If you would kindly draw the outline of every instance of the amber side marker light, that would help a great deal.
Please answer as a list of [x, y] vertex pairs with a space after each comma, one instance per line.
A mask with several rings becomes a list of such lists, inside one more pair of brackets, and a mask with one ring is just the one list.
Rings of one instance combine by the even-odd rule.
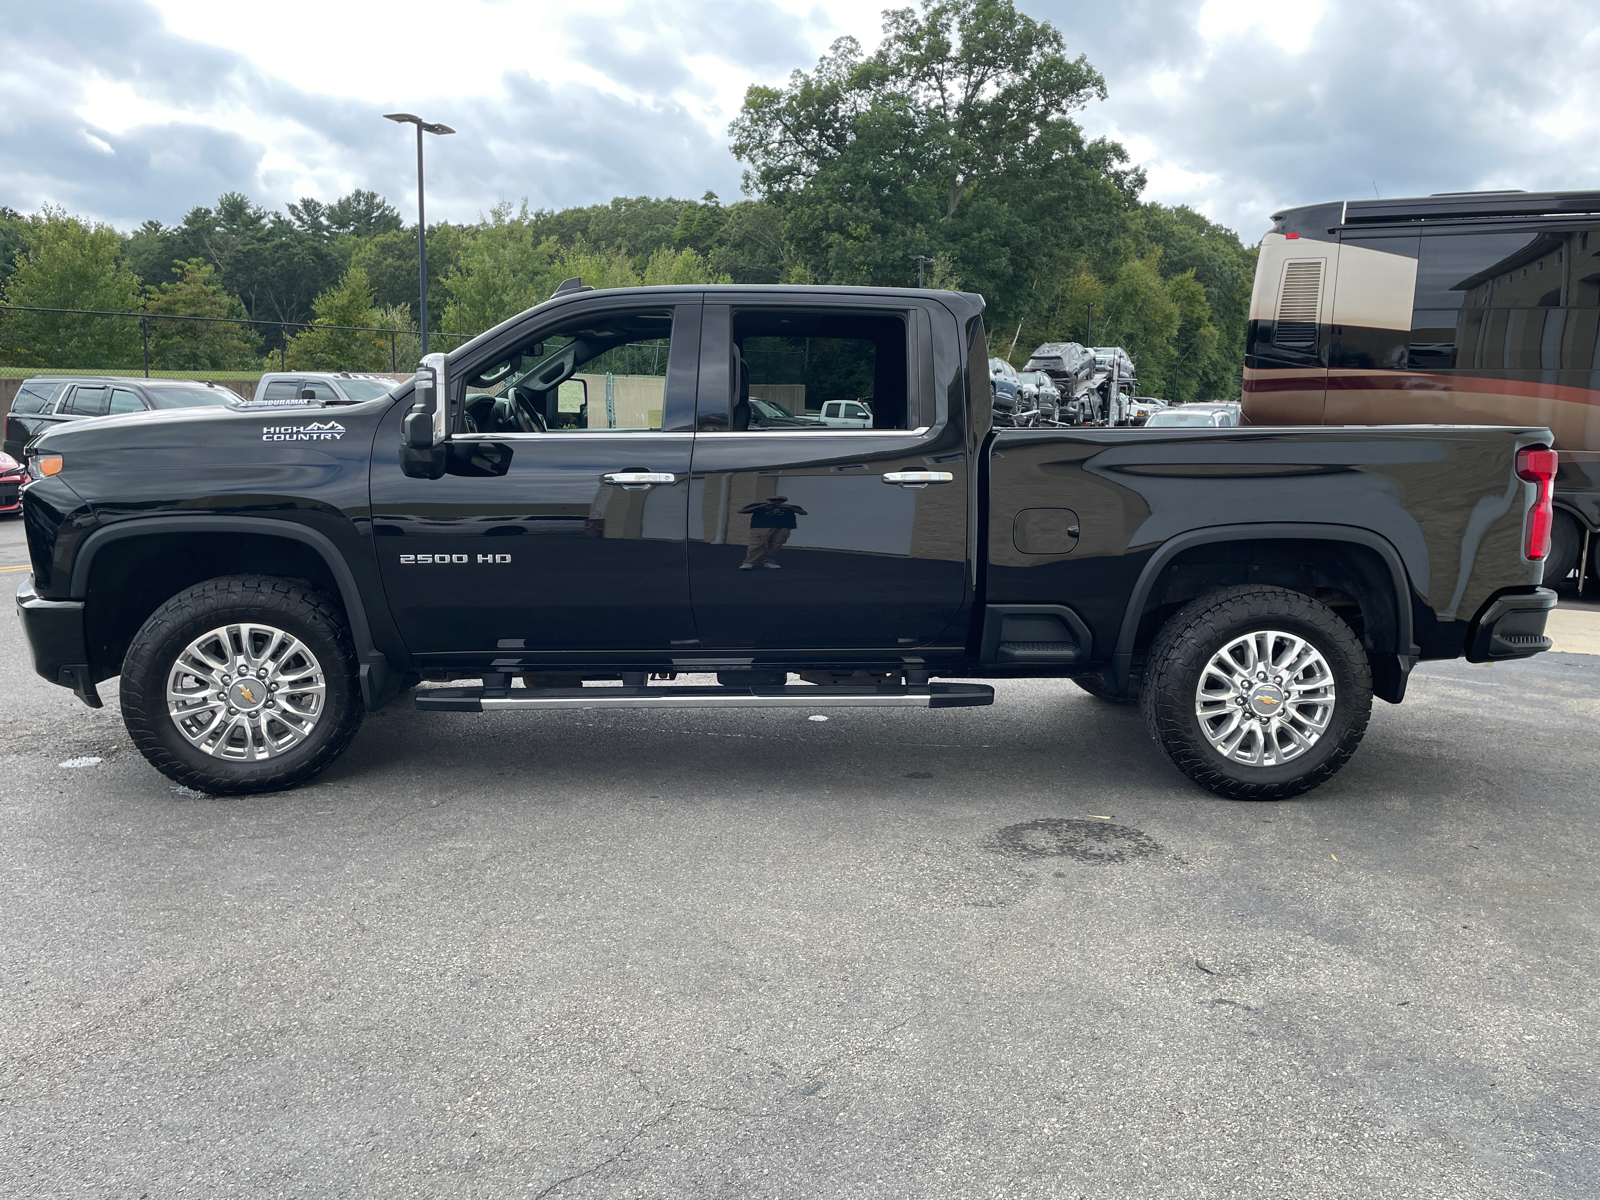
[[45, 477], [52, 476], [60, 472], [63, 468], [63, 459], [61, 455], [40, 457], [36, 461], [37, 470], [40, 476]]
[[1528, 559], [1536, 561], [1544, 559], [1549, 552], [1553, 520], [1553, 483], [1558, 467], [1557, 451], [1544, 447], [1526, 447], [1517, 452], [1516, 471], [1520, 478], [1538, 484], [1538, 494], [1535, 502], [1526, 515], [1524, 553]]

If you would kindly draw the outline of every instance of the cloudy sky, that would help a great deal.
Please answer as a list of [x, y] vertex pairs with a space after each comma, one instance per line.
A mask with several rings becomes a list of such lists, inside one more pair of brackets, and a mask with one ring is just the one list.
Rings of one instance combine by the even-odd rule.
[[[130, 229], [148, 217], [174, 223], [189, 208], [235, 188], [274, 208], [303, 195], [330, 200], [357, 186], [377, 189], [413, 216], [415, 203], [412, 131], [381, 120], [385, 111], [412, 111], [461, 131], [429, 142], [429, 218], [474, 219], [500, 198], [553, 207], [606, 201], [614, 195], [738, 196], [740, 168], [727, 151], [726, 127], [750, 82], [780, 82], [847, 32], [871, 47], [879, 35], [879, 5], [836, 0], [453, 0], [449, 3], [282, 0], [267, 6], [225, 5], [209, 0], [0, 0], [0, 203], [28, 212], [50, 203]], [[1117, 136], [1149, 173], [1148, 198], [1190, 204], [1254, 241], [1274, 208], [1318, 200], [1497, 187], [1600, 188], [1600, 27], [1592, 0], [1018, 0], [1023, 11], [1052, 22], [1106, 75], [1112, 98], [1080, 116], [1089, 131]]]

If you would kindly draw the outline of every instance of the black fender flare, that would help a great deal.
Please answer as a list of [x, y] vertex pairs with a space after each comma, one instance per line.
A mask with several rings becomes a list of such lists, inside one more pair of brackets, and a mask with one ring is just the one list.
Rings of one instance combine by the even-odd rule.
[[196, 515], [135, 517], [95, 529], [85, 539], [75, 556], [69, 594], [73, 599], [86, 600], [92, 563], [100, 550], [119, 540], [168, 533], [227, 533], [282, 537], [308, 546], [323, 560], [338, 587], [356, 650], [364, 701], [370, 711], [380, 707], [401, 690], [402, 675], [393, 669], [386, 655], [376, 646], [360, 589], [343, 553], [328, 536], [301, 523], [271, 518], [239, 516]]
[[1415, 643], [1409, 577], [1399, 553], [1391, 542], [1369, 529], [1331, 524], [1281, 522], [1216, 526], [1176, 535], [1160, 545], [1150, 557], [1140, 574], [1126, 608], [1109, 672], [1108, 682], [1116, 692], [1125, 690], [1130, 679], [1135, 641], [1146, 601], [1163, 570], [1179, 553], [1199, 545], [1237, 541], [1292, 540], [1334, 541], [1363, 546], [1376, 552], [1390, 572], [1396, 610], [1396, 656], [1401, 660], [1402, 676], [1398, 692], [1403, 696], [1404, 678], [1422, 651]]

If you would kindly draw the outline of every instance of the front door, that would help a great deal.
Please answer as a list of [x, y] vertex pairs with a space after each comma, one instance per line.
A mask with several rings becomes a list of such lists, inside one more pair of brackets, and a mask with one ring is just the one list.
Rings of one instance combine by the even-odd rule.
[[463, 427], [450, 438], [448, 474], [434, 481], [402, 475], [397, 455], [404, 404], [396, 405], [377, 435], [372, 482], [374, 542], [392, 613], [419, 666], [471, 660], [505, 670], [608, 657], [660, 657], [695, 643], [684, 551], [700, 303], [695, 300], [649, 305], [586, 297], [561, 307], [535, 329], [451, 363], [453, 387], [465, 382]]
[[[880, 297], [777, 304], [753, 296], [748, 304], [706, 304], [689, 522], [688, 561], [698, 635], [705, 649], [836, 650], [855, 658], [864, 650], [898, 651], [964, 641], [970, 461], [961, 425], [938, 417], [930, 336], [933, 319], [950, 320], [949, 344], [958, 344], [952, 318], [941, 310], [889, 306]], [[834, 401], [847, 401], [871, 416], [871, 428], [830, 427], [822, 416]]]

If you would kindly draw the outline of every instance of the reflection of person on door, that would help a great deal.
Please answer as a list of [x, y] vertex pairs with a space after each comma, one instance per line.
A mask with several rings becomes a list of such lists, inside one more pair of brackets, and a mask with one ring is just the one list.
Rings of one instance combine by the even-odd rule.
[[759, 566], [770, 569], [779, 569], [775, 559], [779, 549], [785, 544], [796, 525], [796, 516], [809, 514], [803, 508], [787, 503], [787, 497], [779, 495], [750, 504], [738, 511], [751, 517], [747, 554], [739, 569], [749, 570]]

